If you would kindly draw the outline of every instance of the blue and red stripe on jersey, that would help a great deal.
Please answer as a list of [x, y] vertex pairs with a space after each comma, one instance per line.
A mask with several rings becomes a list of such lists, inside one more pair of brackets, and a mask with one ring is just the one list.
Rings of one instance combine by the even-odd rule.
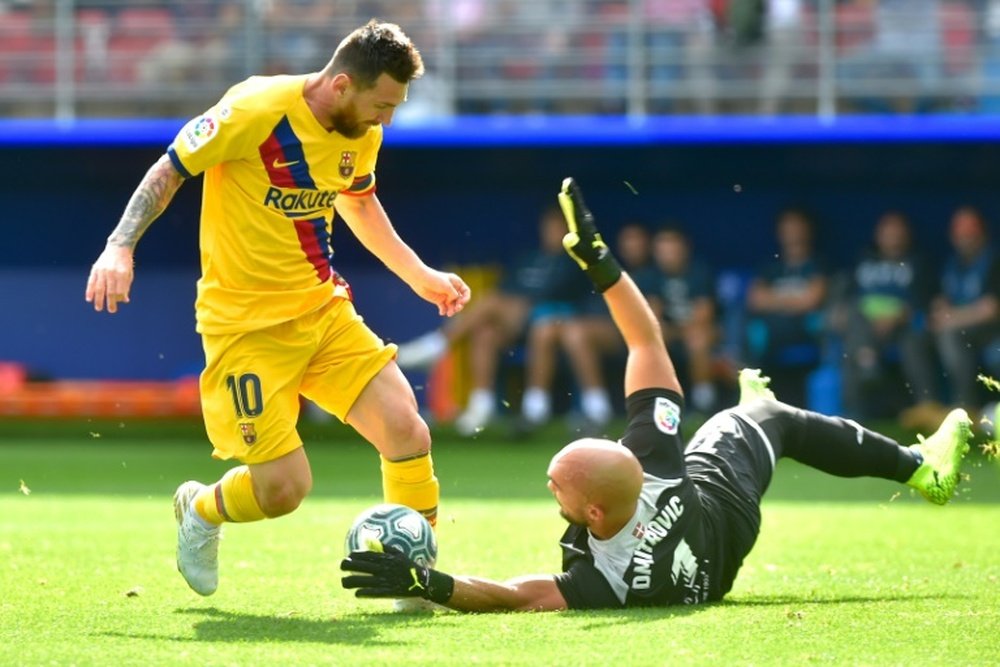
[[[310, 174], [301, 142], [295, 134], [287, 117], [284, 115], [271, 133], [260, 145], [259, 150], [262, 162], [272, 184], [277, 187], [307, 189], [316, 190], [316, 185]], [[332, 273], [330, 262], [330, 238], [325, 217], [306, 219], [294, 219], [293, 223], [300, 246], [307, 259], [315, 270], [318, 278], [321, 283], [329, 279]]]
[[330, 236], [327, 230], [326, 219], [321, 217], [307, 220], [299, 219], [293, 221], [300, 245], [307, 258], [313, 266], [321, 283], [329, 279], [332, 273], [330, 263]]
[[283, 116], [271, 133], [259, 147], [259, 152], [265, 169], [272, 184], [278, 187], [291, 187], [305, 189], [316, 189], [315, 183], [311, 177], [301, 142], [294, 132], [287, 116]]
[[375, 177], [373, 172], [367, 175], [355, 178], [351, 186], [340, 192], [343, 194], [355, 196], [368, 194], [374, 191], [374, 185]]

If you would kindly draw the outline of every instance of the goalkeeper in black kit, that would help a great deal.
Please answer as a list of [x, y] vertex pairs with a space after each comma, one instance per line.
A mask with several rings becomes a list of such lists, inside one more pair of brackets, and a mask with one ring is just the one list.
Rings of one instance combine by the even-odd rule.
[[951, 412], [932, 436], [907, 448], [852, 421], [803, 410], [777, 401], [758, 370], [740, 372], [740, 405], [716, 414], [701, 427], [685, 447], [679, 432], [685, 401], [656, 319], [642, 294], [608, 250], [574, 180], [566, 178], [558, 197], [569, 227], [563, 244], [604, 298], [628, 348], [624, 385], [628, 422], [620, 441], [586, 438], [568, 444], [553, 457], [548, 468], [548, 486], [569, 526], [561, 541], [563, 566], [562, 574], [522, 576], [502, 583], [470, 576], [453, 576], [413, 563], [399, 551], [351, 553], [340, 566], [349, 573], [342, 582], [359, 597], [420, 597], [453, 609], [465, 611], [528, 611], [692, 604], [720, 600], [728, 592], [760, 529], [760, 500], [769, 485], [777, 460], [784, 456], [840, 477], [872, 476], [909, 484], [934, 504], [946, 504], [953, 496], [971, 433], [971, 420], [962, 408]]

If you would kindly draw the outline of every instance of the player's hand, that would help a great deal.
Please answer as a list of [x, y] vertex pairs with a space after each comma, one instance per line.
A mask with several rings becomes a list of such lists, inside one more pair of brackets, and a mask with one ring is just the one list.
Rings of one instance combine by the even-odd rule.
[[563, 211], [569, 231], [563, 238], [563, 246], [583, 270], [593, 267], [608, 254], [609, 249], [597, 229], [593, 215], [585, 204], [581, 190], [573, 178], [568, 177], [563, 180], [561, 191], [558, 195], [559, 203]]
[[584, 202], [582, 192], [572, 177], [566, 177], [557, 198], [567, 223], [568, 231], [563, 240], [563, 245], [567, 252], [589, 276], [599, 292], [603, 292], [616, 282], [621, 277], [621, 268], [596, 228], [594, 217]]
[[108, 245], [104, 250], [92, 267], [86, 287], [85, 298], [87, 302], [93, 303], [95, 310], [101, 312], [106, 304], [108, 312], [113, 313], [117, 312], [118, 303], [129, 303], [129, 293], [133, 278], [133, 251], [126, 247]]
[[450, 317], [461, 311], [470, 299], [471, 291], [467, 284], [456, 274], [429, 269], [411, 286], [417, 294], [438, 307], [439, 315]]
[[390, 598], [421, 597], [429, 600], [431, 583], [430, 569], [414, 562], [398, 549], [390, 546], [385, 548], [384, 552], [368, 551], [354, 551], [341, 562], [341, 570], [357, 573], [342, 578], [342, 585], [347, 589], [356, 589], [355, 597]]

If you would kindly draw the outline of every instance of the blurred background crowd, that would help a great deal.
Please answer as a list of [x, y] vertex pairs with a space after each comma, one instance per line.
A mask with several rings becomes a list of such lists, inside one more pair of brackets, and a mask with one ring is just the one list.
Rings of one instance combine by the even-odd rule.
[[[75, 214], [50, 216], [44, 225], [11, 225], [0, 253], [0, 306], [25, 324], [0, 331], [0, 413], [26, 412], [25, 379], [172, 379], [197, 375], [201, 351], [190, 327], [190, 298], [196, 264], [197, 185], [185, 189], [141, 246], [136, 302], [112, 324], [94, 318], [77, 297], [89, 262], [145, 169], [184, 120], [211, 106], [229, 86], [251, 74], [304, 73], [323, 67], [341, 37], [373, 16], [400, 24], [419, 46], [428, 69], [396, 116], [399, 125], [433, 129], [437, 119], [478, 115], [557, 120], [589, 113], [597, 126], [617, 116], [653, 123], [665, 114], [725, 129], [728, 116], [837, 118], [907, 118], [915, 132], [906, 146], [880, 140], [842, 145], [785, 144], [604, 142], [595, 150], [586, 126], [566, 145], [453, 144], [441, 126], [420, 145], [388, 146], [379, 160], [380, 191], [406, 239], [433, 263], [450, 263], [481, 276], [471, 308], [438, 330], [410, 303], [348, 243], [338, 243], [335, 264], [381, 300], [361, 309], [386, 337], [401, 343], [400, 365], [430, 375], [417, 391], [437, 415], [469, 435], [509, 414], [526, 431], [566, 413], [578, 428], [599, 429], [621, 410], [622, 345], [604, 309], [562, 251], [563, 221], [557, 210], [538, 210], [565, 173], [574, 173], [608, 204], [626, 176], [638, 185], [637, 207], [603, 207], [608, 239], [658, 312], [693, 409], [705, 414], [733, 400], [735, 373], [741, 365], [762, 366], [788, 402], [860, 418], [899, 417], [906, 426], [931, 429], [949, 404], [992, 413], [979, 373], [1000, 375], [1000, 283], [988, 219], [997, 216], [994, 143], [951, 143], [922, 137], [920, 121], [942, 117], [981, 121], [1000, 110], [1000, 0], [94, 0], [0, 0], [0, 114], [6, 118], [52, 118], [63, 129], [75, 118], [167, 118], [170, 132], [124, 144], [88, 137], [53, 152], [6, 146], [0, 204], [11, 220], [35, 220], [41, 204], [50, 201]], [[135, 389], [112, 388], [107, 404], [112, 415]], [[75, 400], [91, 406], [95, 389], [78, 387]], [[63, 345], [64, 330], [72, 330], [84, 354]], [[46, 395], [29, 404], [39, 414], [54, 408]], [[163, 394], [150, 393], [150, 411], [163, 411]], [[187, 410], [197, 412], [196, 391], [185, 395]], [[419, 235], [427, 219], [435, 233]]]
[[410, 117], [473, 113], [709, 114], [988, 111], [1000, 108], [1000, 0], [337, 0], [3, 0], [0, 4], [0, 106], [7, 114], [56, 116], [192, 115], [232, 83], [252, 73], [309, 72], [323, 65], [331, 52], [331, 35], [340, 36], [374, 15], [400, 23], [422, 49], [429, 72], [406, 112]]
[[[774, 254], [752, 271], [716, 270], [692, 244], [682, 224], [673, 220], [657, 226], [627, 220], [618, 230], [615, 251], [657, 312], [691, 410], [706, 416], [734, 401], [737, 369], [745, 366], [766, 368], [777, 394], [790, 403], [859, 419], [898, 418], [906, 428], [933, 429], [951, 405], [962, 405], [979, 414], [990, 397], [977, 376], [983, 372], [1000, 375], [1000, 264], [992, 248], [987, 221], [978, 209], [962, 205], [946, 223], [950, 245], [944, 262], [933, 266], [915, 240], [906, 213], [890, 209], [870, 223], [870, 241], [850, 264], [837, 269], [823, 254], [811, 212], [794, 207], [780, 212], [774, 224]], [[577, 268], [560, 248], [565, 225], [558, 210], [546, 210], [540, 220], [540, 248], [511, 265], [498, 289], [441, 328], [400, 345], [399, 362], [404, 369], [427, 368], [440, 361], [456, 344], [467, 341], [472, 377], [469, 402], [454, 423], [460, 432], [471, 435], [490, 424], [502, 409], [497, 397], [500, 368], [512, 366], [514, 347], [525, 378], [520, 407], [512, 406], [520, 429], [529, 430], [546, 422], [553, 416], [553, 399], [569, 387], [575, 398], [567, 408], [578, 428], [598, 431], [622, 406], [616, 402], [625, 347], [600, 300], [579, 279]], [[565, 362], [564, 386], [553, 392], [560, 358]]]

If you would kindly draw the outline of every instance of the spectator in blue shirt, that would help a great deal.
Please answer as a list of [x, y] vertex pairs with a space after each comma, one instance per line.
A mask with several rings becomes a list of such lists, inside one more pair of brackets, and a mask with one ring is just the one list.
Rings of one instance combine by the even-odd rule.
[[871, 405], [884, 404], [875, 394], [889, 362], [897, 362], [909, 387], [913, 399], [910, 403], [936, 403], [935, 382], [930, 340], [925, 324], [926, 312], [933, 287], [928, 268], [914, 251], [909, 220], [900, 212], [888, 211], [879, 218], [874, 231], [874, 244], [854, 267], [844, 330], [843, 397], [846, 414], [858, 417], [874, 417]]
[[929, 324], [935, 337], [942, 364], [949, 383], [951, 403], [973, 407], [977, 397], [976, 378], [985, 347], [1000, 336], [1000, 264], [990, 244], [986, 220], [976, 208], [962, 207], [953, 214], [950, 227], [950, 239], [954, 252], [946, 262], [941, 278], [940, 291], [931, 306]]
[[810, 215], [799, 209], [788, 209], [779, 216], [776, 229], [779, 252], [776, 260], [762, 267], [750, 285], [747, 296], [748, 322], [747, 354], [750, 365], [761, 367], [772, 376], [775, 388], [793, 404], [804, 403], [804, 381], [806, 372], [818, 364], [822, 325], [822, 312], [828, 285], [826, 270], [814, 254], [814, 225]]
[[718, 338], [715, 297], [715, 277], [710, 268], [698, 258], [693, 256], [689, 238], [679, 226], [667, 225], [658, 230], [653, 237], [653, 256], [657, 274], [647, 295], [654, 310], [660, 317], [664, 338], [684, 385], [690, 387], [689, 401], [693, 409], [708, 414], [716, 408], [716, 390], [713, 378], [713, 350]]

